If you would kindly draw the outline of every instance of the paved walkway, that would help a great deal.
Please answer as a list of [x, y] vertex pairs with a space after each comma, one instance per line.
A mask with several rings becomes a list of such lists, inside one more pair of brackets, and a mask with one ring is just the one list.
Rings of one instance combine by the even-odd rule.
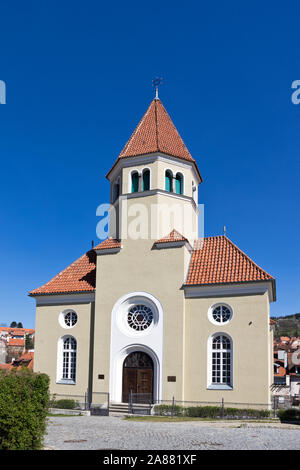
[[201, 421], [179, 422], [157, 422], [127, 421], [120, 417], [76, 416], [72, 417], [53, 417], [49, 418], [45, 443], [46, 448], [61, 450], [99, 450], [103, 449], [114, 450], [200, 450], [204, 449], [215, 450], [219, 449], [226, 450], [270, 450], [295, 449], [300, 450], [300, 426], [276, 423], [272, 424], [266, 423], [247, 423], [245, 428], [240, 422], [207, 422]]

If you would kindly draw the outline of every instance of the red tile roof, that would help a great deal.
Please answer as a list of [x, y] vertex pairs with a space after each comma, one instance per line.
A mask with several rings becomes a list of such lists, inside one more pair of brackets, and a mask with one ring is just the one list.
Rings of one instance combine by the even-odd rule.
[[[258, 281], [266, 281], [270, 280], [274, 281], [274, 278], [256, 264], [244, 253], [225, 236], [218, 236], [205, 238], [196, 242], [192, 255], [186, 282], [185, 285], [195, 285]], [[86, 253], [73, 263], [44, 285], [30, 292], [31, 296], [46, 294], [51, 294], [94, 291], [96, 287], [96, 254], [94, 250], [98, 250], [116, 248], [120, 248], [122, 243], [118, 240], [108, 238], [93, 249]], [[174, 229], [169, 235], [155, 242], [156, 243], [164, 243], [178, 241], [185, 241], [185, 238]]]
[[22, 339], [9, 338], [8, 345], [11, 346], [23, 346], [23, 348], [25, 344], [25, 340], [23, 339]]
[[0, 370], [10, 370], [15, 369], [19, 370], [24, 366], [33, 371], [34, 357], [34, 352], [32, 351], [26, 351], [26, 352], [12, 362], [13, 363], [7, 364], [1, 363], [0, 366]]
[[95, 247], [94, 246], [94, 250], [101, 250], [117, 248], [121, 248], [121, 241], [108, 237], [110, 238], [108, 238], [99, 244]]
[[30, 329], [13, 327], [0, 327], [0, 332], [2, 331], [4, 332], [5, 330], [8, 334], [13, 335], [21, 335], [32, 334], [36, 331], [34, 329]]
[[159, 152], [186, 160], [190, 161], [194, 164], [201, 181], [202, 179], [196, 163], [184, 143], [172, 121], [161, 101], [157, 99], [153, 99], [144, 115], [120, 154], [115, 164], [122, 158], [137, 156]]
[[170, 234], [162, 238], [155, 241], [155, 244], [163, 243], [167, 243], [179, 241], [189, 241], [184, 237], [179, 233], [179, 232], [174, 229], [170, 232]]
[[96, 266], [96, 254], [94, 250], [90, 250], [57, 275], [44, 285], [31, 291], [29, 295], [33, 296], [43, 294], [61, 293], [80, 292], [87, 292], [95, 290]]
[[274, 278], [257, 265], [244, 253], [225, 236], [217, 236], [213, 237], [209, 237], [196, 241], [191, 260], [187, 279], [185, 285], [196, 285], [255, 281], [272, 280]]

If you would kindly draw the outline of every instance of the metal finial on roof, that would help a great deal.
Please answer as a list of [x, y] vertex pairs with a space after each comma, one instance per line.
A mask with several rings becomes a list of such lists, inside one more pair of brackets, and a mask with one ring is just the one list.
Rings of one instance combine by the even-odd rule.
[[226, 236], [226, 226], [223, 226], [223, 235]]
[[152, 86], [156, 87], [155, 88], [155, 99], [159, 99], [158, 94], [158, 88], [161, 83], [162, 83], [163, 79], [161, 78], [156, 77], [156, 78], [152, 80]]

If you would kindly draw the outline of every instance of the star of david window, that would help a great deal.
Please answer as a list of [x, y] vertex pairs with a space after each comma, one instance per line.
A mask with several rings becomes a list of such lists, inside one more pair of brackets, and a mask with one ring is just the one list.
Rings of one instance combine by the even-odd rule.
[[127, 315], [127, 321], [129, 326], [133, 329], [137, 331], [143, 331], [147, 329], [151, 324], [153, 320], [153, 314], [152, 310], [148, 307], [140, 304], [141, 305], [136, 305], [130, 308]]

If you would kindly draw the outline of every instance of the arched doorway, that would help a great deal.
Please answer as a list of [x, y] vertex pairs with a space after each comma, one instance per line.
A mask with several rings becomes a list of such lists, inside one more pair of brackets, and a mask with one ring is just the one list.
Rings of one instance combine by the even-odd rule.
[[126, 403], [129, 402], [130, 393], [138, 394], [138, 401], [145, 402], [153, 401], [153, 362], [150, 356], [144, 352], [140, 351], [135, 351], [128, 355], [124, 361], [123, 366], [123, 375], [122, 398], [122, 402]]

